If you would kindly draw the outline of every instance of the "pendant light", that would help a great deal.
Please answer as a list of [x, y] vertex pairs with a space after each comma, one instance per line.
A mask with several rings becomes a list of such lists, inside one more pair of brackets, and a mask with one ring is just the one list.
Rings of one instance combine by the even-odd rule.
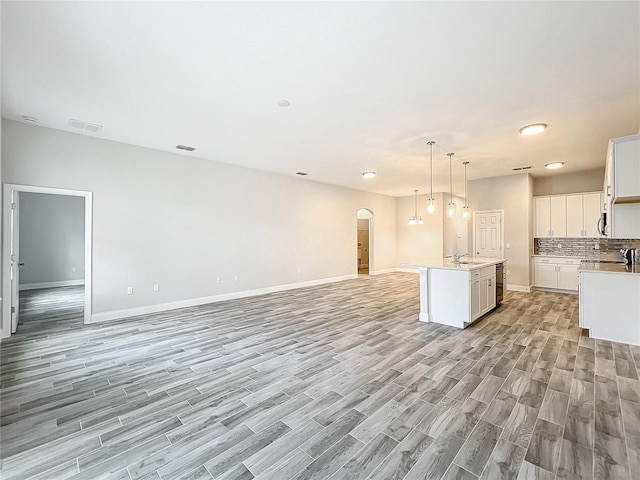
[[463, 162], [464, 168], [464, 204], [462, 210], [462, 218], [468, 221], [471, 215], [470, 209], [468, 205], [467, 188], [467, 165], [470, 163], [467, 161]]
[[452, 188], [452, 157], [455, 153], [446, 153], [449, 157], [449, 166], [450, 188], [450, 201], [447, 207], [447, 211], [446, 215], [450, 218], [454, 217], [456, 214], [456, 205], [453, 201]]
[[427, 202], [427, 214], [432, 215], [437, 215], [438, 213], [437, 203], [433, 195], [433, 147], [434, 141], [430, 141], [426, 143], [430, 146], [430, 196]]
[[418, 216], [417, 213], [417, 195], [418, 189], [414, 190], [414, 216], [411, 217], [408, 222], [408, 225], [417, 225], [417, 224], [421, 225], [424, 223], [422, 217]]

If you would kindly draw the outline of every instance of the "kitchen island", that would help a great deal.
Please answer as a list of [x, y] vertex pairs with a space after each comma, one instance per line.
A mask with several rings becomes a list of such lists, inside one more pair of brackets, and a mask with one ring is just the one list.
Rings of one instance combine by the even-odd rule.
[[496, 308], [500, 303], [504, 286], [503, 281], [503, 266], [507, 259], [502, 259], [482, 257], [464, 257], [455, 264], [450, 257], [437, 262], [433, 262], [427, 265], [411, 265], [419, 270], [420, 278], [420, 309], [419, 320], [423, 322], [434, 322], [460, 328], [465, 328], [481, 317]]
[[579, 322], [581, 327], [589, 330], [589, 336], [593, 338], [636, 345], [640, 345], [640, 265], [627, 266], [621, 263], [607, 263], [583, 261], [578, 269], [580, 279], [579, 308]]

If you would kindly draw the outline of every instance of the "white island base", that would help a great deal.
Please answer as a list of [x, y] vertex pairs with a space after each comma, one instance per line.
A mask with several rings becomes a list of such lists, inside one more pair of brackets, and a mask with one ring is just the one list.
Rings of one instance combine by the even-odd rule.
[[444, 259], [441, 263], [434, 265], [417, 265], [420, 275], [420, 309], [419, 320], [423, 322], [433, 322], [460, 328], [465, 328], [481, 317], [497, 307], [496, 295], [497, 289], [503, 288], [503, 281], [496, 279], [496, 265], [505, 263], [506, 259], [483, 258], [475, 257], [469, 259], [466, 263], [454, 264], [448, 259]]

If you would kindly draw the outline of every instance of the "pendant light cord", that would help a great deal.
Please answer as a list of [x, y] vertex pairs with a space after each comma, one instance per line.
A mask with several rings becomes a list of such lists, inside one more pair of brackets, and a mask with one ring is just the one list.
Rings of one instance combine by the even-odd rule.
[[428, 143], [430, 147], [430, 200], [434, 199], [433, 198], [433, 147], [434, 141], [429, 141]]
[[452, 194], [452, 156], [455, 154], [453, 153], [448, 153], [447, 155], [449, 156], [450, 164], [450, 170], [449, 174], [450, 178], [450, 204], [453, 203]]

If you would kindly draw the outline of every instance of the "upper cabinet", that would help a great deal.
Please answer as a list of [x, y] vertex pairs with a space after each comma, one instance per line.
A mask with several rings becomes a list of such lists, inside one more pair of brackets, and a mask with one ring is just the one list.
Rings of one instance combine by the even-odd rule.
[[614, 147], [610, 151], [612, 155], [607, 160], [607, 167], [613, 170], [613, 185], [611, 185], [611, 194], [613, 199], [613, 203], [631, 203], [640, 202], [640, 135], [633, 135], [610, 140]]
[[534, 230], [536, 238], [554, 237], [559, 238], [598, 237], [598, 220], [601, 212], [602, 196], [600, 192], [534, 197], [535, 225]]
[[604, 209], [607, 214], [607, 235], [613, 238], [640, 238], [640, 134], [610, 139], [607, 154], [604, 188], [605, 192]]
[[554, 196], [550, 197], [537, 197], [534, 199], [536, 224], [535, 229], [535, 235], [537, 238], [548, 237], [565, 237], [567, 234], [566, 200], [565, 196]]

